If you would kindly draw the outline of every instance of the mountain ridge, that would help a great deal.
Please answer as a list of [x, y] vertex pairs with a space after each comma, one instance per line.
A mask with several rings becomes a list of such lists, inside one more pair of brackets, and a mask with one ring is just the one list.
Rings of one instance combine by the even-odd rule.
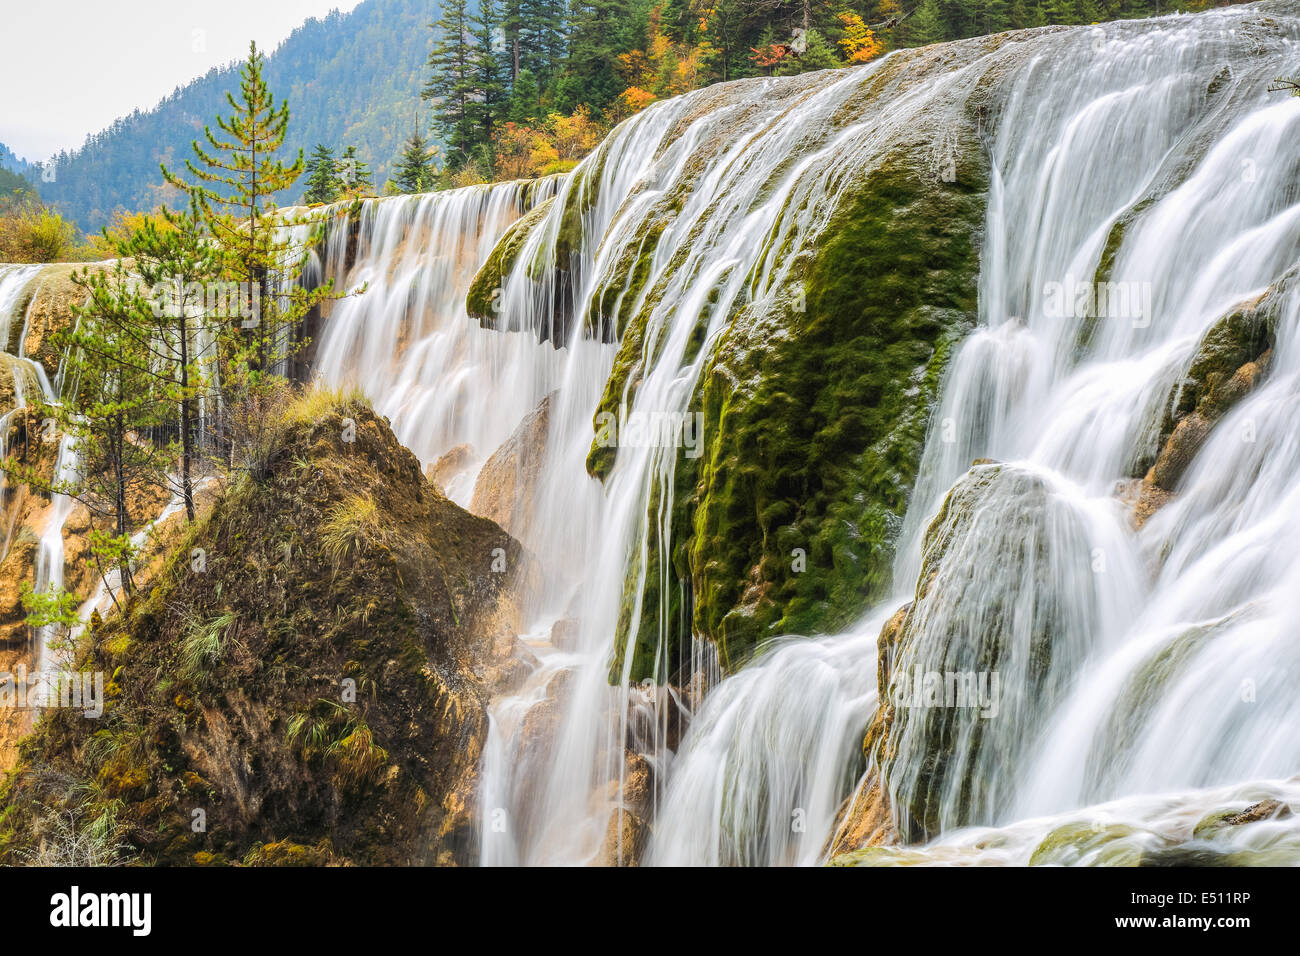
[[[370, 164], [377, 184], [385, 180], [390, 162], [416, 119], [429, 44], [429, 24], [437, 15], [437, 4], [421, 0], [365, 0], [347, 14], [334, 10], [322, 18], [309, 18], [267, 56], [266, 78], [277, 99], [287, 99], [292, 113], [284, 153], [290, 157], [301, 147], [306, 154], [319, 141], [340, 152], [344, 145], [357, 145], [359, 158]], [[6, 148], [0, 152], [0, 162], [38, 182], [39, 193], [89, 233], [108, 225], [116, 208], [132, 210], [157, 206], [164, 197], [158, 163], [179, 168], [191, 154], [190, 143], [202, 137], [204, 124], [228, 110], [223, 96], [237, 81], [237, 61], [184, 83], [148, 110], [138, 109], [93, 134], [75, 151], [61, 151], [51, 158], [53, 180], [42, 181], [41, 169], [18, 159]], [[277, 198], [282, 204], [296, 201], [301, 195], [301, 185]]]

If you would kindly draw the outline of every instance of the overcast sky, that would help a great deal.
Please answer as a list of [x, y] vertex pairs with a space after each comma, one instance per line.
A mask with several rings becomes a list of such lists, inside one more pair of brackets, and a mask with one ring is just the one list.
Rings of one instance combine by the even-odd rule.
[[0, 141], [27, 160], [42, 160], [62, 148], [75, 149], [89, 135], [136, 108], [148, 109], [175, 89], [210, 69], [245, 55], [250, 38], [269, 52], [307, 18], [324, 16], [331, 8], [349, 12], [360, 0], [4, 0], [0, 5], [0, 21], [5, 27], [4, 55], [0, 57]]

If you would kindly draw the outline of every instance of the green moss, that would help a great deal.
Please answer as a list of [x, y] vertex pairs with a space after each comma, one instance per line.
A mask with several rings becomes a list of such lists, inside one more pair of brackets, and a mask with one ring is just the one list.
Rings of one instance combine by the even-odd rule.
[[1231, 393], [1225, 386], [1240, 367], [1257, 359], [1273, 346], [1273, 313], [1267, 304], [1237, 310], [1218, 321], [1203, 338], [1162, 429], [1163, 436], [1172, 431], [1176, 419], [1193, 411], [1200, 411], [1212, 420], [1220, 417], [1238, 396]]
[[498, 320], [497, 301], [505, 278], [511, 273], [526, 241], [534, 228], [545, 219], [554, 202], [554, 196], [537, 205], [508, 228], [497, 242], [487, 260], [475, 275], [467, 295], [466, 306], [468, 314], [493, 328]]
[[1049, 833], [1034, 851], [1029, 861], [1029, 866], [1046, 865], [1070, 865], [1082, 862], [1103, 866], [1137, 866], [1143, 863], [1145, 855], [1143, 844], [1137, 838], [1144, 834], [1130, 826], [1117, 824], [1105, 825], [1096, 823], [1074, 822], [1059, 827]]
[[978, 151], [970, 150], [954, 183], [937, 183], [901, 156], [871, 174], [839, 211], [821, 241], [806, 275], [806, 314], [797, 313], [797, 297], [778, 300], [776, 314], [742, 315], [720, 339], [702, 384], [707, 451], [700, 468], [690, 550], [696, 631], [717, 641], [725, 668], [744, 663], [757, 641], [776, 634], [821, 632], [844, 626], [887, 589], [895, 539], [919, 463], [930, 411], [953, 347], [973, 325], [976, 309], [976, 277], [986, 175]]

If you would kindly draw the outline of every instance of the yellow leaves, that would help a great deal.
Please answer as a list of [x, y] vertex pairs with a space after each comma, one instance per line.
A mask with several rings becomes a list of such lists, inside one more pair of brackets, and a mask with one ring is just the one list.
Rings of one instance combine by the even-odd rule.
[[495, 139], [498, 176], [505, 178], [532, 178], [569, 169], [597, 146], [607, 131], [603, 123], [593, 118], [585, 107], [579, 107], [569, 116], [551, 112], [537, 127], [507, 123], [498, 129]]
[[657, 98], [653, 93], [638, 87], [630, 87], [618, 96], [628, 113], [637, 113], [656, 100]]
[[586, 107], [580, 106], [568, 117], [553, 113], [550, 118], [553, 124], [555, 147], [561, 159], [579, 159], [598, 145], [606, 131], [601, 124], [593, 120]]
[[842, 47], [848, 63], [862, 63], [870, 61], [883, 53], [884, 47], [877, 37], [865, 24], [858, 14], [849, 12], [839, 14], [838, 18], [844, 26], [846, 35], [837, 42]]
[[123, 241], [144, 227], [149, 222], [159, 232], [175, 231], [173, 225], [161, 214], [145, 212], [129, 212], [119, 207], [114, 214], [106, 230], [108, 238], [103, 235], [95, 235], [90, 237], [91, 246], [104, 258], [114, 258], [117, 254], [115, 242]]
[[644, 52], [639, 49], [618, 55], [620, 77], [629, 86], [644, 86], [652, 82], [654, 74], [649, 60]]

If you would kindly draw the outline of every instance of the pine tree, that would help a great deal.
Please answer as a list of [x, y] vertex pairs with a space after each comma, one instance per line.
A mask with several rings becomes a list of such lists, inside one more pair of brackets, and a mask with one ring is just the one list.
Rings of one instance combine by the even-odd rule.
[[[86, 505], [96, 522], [89, 535], [91, 553], [105, 585], [116, 570], [120, 589], [129, 595], [133, 589], [130, 503], [145, 489], [168, 487], [167, 472], [174, 458], [174, 448], [149, 440], [165, 428], [168, 405], [162, 398], [161, 381], [150, 342], [154, 322], [152, 302], [145, 289], [119, 259], [112, 270], [83, 270], [72, 277], [88, 293], [85, 303], [73, 307], [76, 322], [52, 336], [53, 345], [63, 351], [65, 391], [57, 400], [39, 402], [33, 410], [49, 427], [63, 434], [59, 467], [51, 478], [29, 465], [11, 459], [0, 466], [8, 476], [46, 493], [65, 494]], [[59, 594], [46, 594], [45, 603], [60, 601]], [[116, 603], [116, 588], [108, 591]]]
[[624, 89], [620, 74], [620, 54], [639, 48], [646, 34], [647, 25], [644, 17], [635, 14], [628, 0], [573, 0], [566, 62], [563, 76], [556, 88], [556, 105], [566, 113], [581, 105], [588, 106], [594, 113], [606, 110]]
[[924, 0], [906, 22], [906, 39], [909, 46], [922, 46], [940, 42], [947, 38], [947, 32], [937, 0]]
[[287, 100], [277, 105], [263, 76], [264, 58], [251, 43], [249, 57], [241, 68], [239, 97], [226, 93], [232, 115], [216, 117], [221, 136], [205, 126], [205, 146], [193, 142], [194, 160], [185, 161], [192, 183], [162, 166], [165, 181], [187, 192], [206, 231], [221, 253], [220, 281], [235, 284], [221, 295], [227, 306], [211, 318], [221, 320], [219, 366], [223, 411], [232, 416], [220, 425], [221, 436], [230, 448], [231, 460], [259, 479], [266, 471], [273, 426], [271, 406], [292, 356], [307, 344], [301, 329], [303, 317], [321, 301], [333, 294], [331, 284], [307, 291], [298, 284], [314, 234], [295, 244], [286, 237], [284, 227], [295, 221], [275, 211], [274, 195], [292, 187], [304, 169], [302, 151], [289, 165], [277, 156], [284, 143], [290, 117]]
[[547, 90], [557, 77], [563, 65], [567, 44], [570, 39], [570, 26], [563, 0], [516, 0], [518, 7], [520, 54], [519, 59], [519, 70], [528, 70], [533, 74], [542, 90]]
[[139, 228], [117, 243], [118, 257], [134, 259], [135, 270], [152, 290], [154, 322], [146, 343], [154, 358], [152, 366], [161, 400], [175, 410], [180, 456], [179, 490], [189, 521], [195, 518], [193, 475], [199, 468], [204, 443], [199, 410], [215, 379], [215, 359], [206, 327], [210, 320], [209, 307], [215, 304], [211, 292], [221, 287], [210, 280], [219, 273], [219, 252], [209, 240], [197, 202], [192, 198], [188, 209], [179, 213], [162, 208], [166, 229], [147, 217]]
[[423, 136], [417, 124], [412, 134], [406, 141], [401, 153], [395, 162], [389, 182], [390, 191], [397, 193], [415, 193], [428, 191], [433, 188], [436, 174], [434, 152], [427, 138]]
[[540, 101], [541, 93], [536, 78], [531, 70], [523, 69], [518, 75], [511, 89], [507, 111], [507, 119], [512, 122], [525, 125], [536, 121], [540, 112]]
[[[421, 93], [422, 98], [434, 103], [435, 121], [447, 150], [447, 167], [457, 171], [468, 163], [474, 155], [478, 134], [473, 102], [476, 92], [475, 81], [473, 24], [468, 13], [467, 0], [446, 0], [442, 8], [442, 15], [433, 25], [436, 41], [428, 60], [431, 75]], [[408, 139], [403, 155], [407, 155], [413, 142]]]
[[471, 70], [473, 94], [468, 103], [468, 115], [473, 120], [475, 131], [470, 152], [471, 158], [480, 162], [488, 172], [496, 168], [493, 141], [497, 124], [504, 120], [507, 107], [506, 66], [504, 36], [497, 22], [498, 16], [495, 0], [480, 0], [478, 13], [470, 17], [475, 42], [471, 54]]
[[984, 30], [988, 33], [996, 33], [1005, 31], [1011, 28], [1010, 9], [1007, 0], [987, 0], [984, 9], [985, 21]]
[[839, 67], [844, 65], [819, 31], [811, 28], [805, 36], [806, 44], [801, 54], [797, 57], [788, 57], [776, 71], [776, 75], [790, 75], [822, 69]]
[[331, 203], [337, 198], [341, 185], [336, 176], [335, 162], [332, 149], [318, 143], [305, 166], [307, 188], [303, 198], [304, 204]]

